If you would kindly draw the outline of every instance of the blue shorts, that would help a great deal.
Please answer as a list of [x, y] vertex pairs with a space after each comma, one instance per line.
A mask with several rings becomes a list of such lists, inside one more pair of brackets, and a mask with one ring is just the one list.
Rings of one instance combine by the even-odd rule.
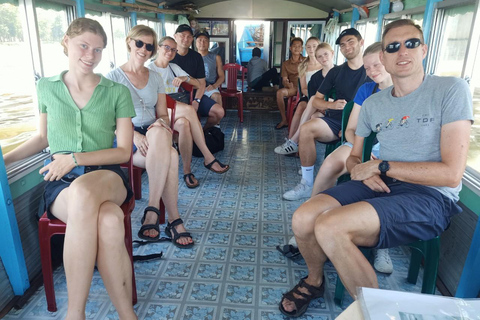
[[217, 103], [212, 99], [208, 97], [205, 95], [203, 95], [198, 108], [198, 112], [200, 116], [208, 116], [209, 114], [209, 112], [213, 105]]
[[[53, 203], [58, 196], [61, 191], [70, 186], [70, 183], [65, 182], [61, 180], [56, 181], [48, 181], [45, 187], [44, 194], [43, 193], [44, 200], [44, 204], [48, 219], [56, 219], [56, 217], [51, 213], [50, 208]], [[101, 166], [85, 166], [85, 173], [86, 173], [98, 170], [108, 170], [112, 171], [116, 173], [120, 176], [127, 191], [127, 196], [125, 202], [129, 201], [133, 195], [133, 191], [131, 190], [130, 185], [126, 176], [123, 171], [120, 167], [120, 165], [105, 165]]]
[[391, 191], [390, 193], [376, 192], [372, 190], [360, 181], [348, 181], [321, 193], [329, 195], [339, 201], [342, 206], [362, 201], [367, 202], [373, 206], [377, 213], [380, 220], [380, 227], [379, 240], [375, 248], [388, 248], [411, 243], [418, 240], [429, 240], [441, 234], [449, 225], [451, 216], [463, 211], [457, 204], [434, 189], [430, 187], [398, 181], [390, 178], [383, 179]]

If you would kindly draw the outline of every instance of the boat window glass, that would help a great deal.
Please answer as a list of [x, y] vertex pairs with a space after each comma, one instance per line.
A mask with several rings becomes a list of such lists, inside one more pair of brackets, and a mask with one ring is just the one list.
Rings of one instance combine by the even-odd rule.
[[2, 75], [0, 78], [0, 143], [3, 154], [13, 149], [31, 137], [36, 131], [38, 120], [37, 115], [38, 115], [36, 99], [34, 94], [35, 90], [34, 81], [34, 71], [28, 40], [24, 38], [22, 23], [22, 18], [19, 11], [18, 0], [14, 0], [6, 1], [2, 0], [0, 4], [0, 58], [0, 68]]
[[112, 43], [114, 48], [115, 62], [115, 66], [119, 66], [125, 63], [128, 59], [128, 52], [125, 41], [127, 33], [127, 20], [124, 16], [111, 15], [111, 21], [113, 36]]

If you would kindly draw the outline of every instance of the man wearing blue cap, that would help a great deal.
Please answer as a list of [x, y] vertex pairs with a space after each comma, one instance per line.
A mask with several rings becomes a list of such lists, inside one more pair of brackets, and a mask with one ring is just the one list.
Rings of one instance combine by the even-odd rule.
[[217, 125], [224, 116], [225, 115], [223, 107], [210, 98], [204, 95], [206, 86], [204, 62], [202, 56], [197, 52], [191, 49], [190, 48], [194, 39], [192, 30], [190, 26], [186, 24], [183, 24], [177, 27], [174, 37], [177, 43], [178, 52], [172, 62], [178, 65], [192, 77], [200, 81], [201, 86], [196, 91], [192, 105], [201, 116], [208, 116], [204, 129]]

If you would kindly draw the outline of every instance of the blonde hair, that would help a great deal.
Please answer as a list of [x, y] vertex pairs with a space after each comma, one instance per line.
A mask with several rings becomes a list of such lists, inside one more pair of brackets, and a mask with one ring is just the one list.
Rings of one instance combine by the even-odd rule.
[[128, 52], [132, 51], [131, 50], [129, 43], [130, 40], [137, 40], [135, 39], [141, 36], [152, 36], [153, 38], [153, 50], [151, 56], [152, 58], [157, 52], [157, 35], [155, 31], [151, 28], [147, 26], [143, 25], [137, 25], [131, 29], [127, 35], [126, 39], [126, 43]]
[[378, 53], [382, 51], [382, 43], [380, 42], [376, 42], [367, 47], [363, 54], [363, 58], [364, 57], [370, 54]]
[[[308, 67], [308, 64], [310, 60], [310, 58], [307, 53], [307, 57], [299, 64], [298, 69], [299, 77], [303, 76], [306, 72]], [[311, 37], [307, 39], [306, 43], [307, 45], [309, 41], [317, 41], [318, 45], [322, 44], [321, 43], [321, 41], [316, 37]]]
[[102, 39], [104, 43], [104, 49], [107, 45], [107, 37], [105, 32], [103, 28], [100, 23], [94, 20], [87, 18], [78, 18], [74, 20], [69, 26], [61, 43], [64, 49], [64, 54], [68, 57], [68, 49], [65, 43], [65, 37], [73, 38], [82, 34], [86, 32], [90, 32], [94, 34], [99, 35]]

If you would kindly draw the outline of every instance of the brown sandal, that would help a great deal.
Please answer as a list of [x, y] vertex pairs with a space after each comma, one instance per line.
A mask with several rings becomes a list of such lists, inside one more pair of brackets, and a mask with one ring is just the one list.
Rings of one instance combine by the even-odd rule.
[[190, 188], [195, 188], [199, 186], [199, 182], [195, 177], [193, 173], [188, 173], [184, 175], [183, 178], [187, 187]]

